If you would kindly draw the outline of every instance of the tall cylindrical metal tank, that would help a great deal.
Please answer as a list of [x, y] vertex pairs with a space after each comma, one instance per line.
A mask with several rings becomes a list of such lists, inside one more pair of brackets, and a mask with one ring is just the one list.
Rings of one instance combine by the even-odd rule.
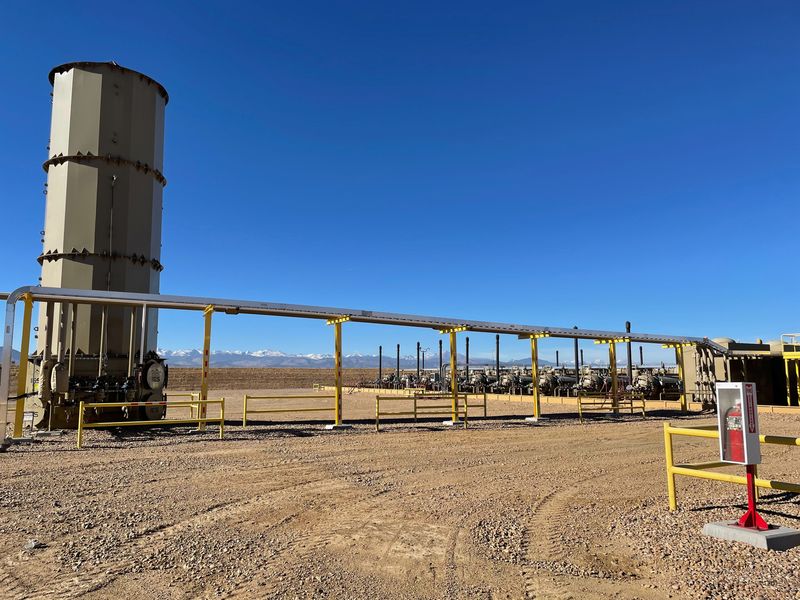
[[[148, 76], [110, 62], [72, 62], [55, 67], [48, 76], [53, 87], [51, 134], [44, 169], [47, 174], [47, 196], [43, 241], [41, 286], [150, 293], [159, 293], [161, 257], [162, 189], [167, 184], [163, 172], [164, 115], [169, 96], [163, 86]], [[37, 353], [41, 360], [39, 380], [43, 389], [42, 404], [48, 403], [50, 371], [62, 367], [65, 355], [80, 358], [69, 377], [103, 377], [112, 382], [131, 378], [129, 349], [145, 347], [145, 354], [156, 349], [157, 318], [154, 310], [148, 314], [144, 345], [138, 327], [131, 327], [131, 318], [141, 321], [141, 315], [133, 315], [130, 309], [78, 306], [75, 316], [67, 305], [40, 308]], [[136, 352], [136, 364], [146, 359]]]
[[[53, 87], [52, 119], [48, 158], [44, 165], [47, 176], [47, 196], [43, 252], [41, 256], [43, 286], [103, 290], [158, 293], [161, 265], [162, 190], [166, 183], [163, 173], [164, 114], [168, 96], [165, 88], [149, 77], [113, 63], [75, 62], [53, 68], [49, 77]], [[107, 336], [101, 349], [102, 308], [81, 306], [77, 316], [76, 351], [93, 355], [103, 350], [110, 356], [128, 354], [130, 311], [112, 308], [108, 313]], [[153, 314], [149, 322], [146, 349], [156, 349], [156, 320]], [[41, 310], [39, 331], [44, 333], [44, 314]], [[44, 335], [39, 335], [38, 350], [44, 350]], [[59, 342], [53, 336], [50, 347], [57, 348]], [[59, 322], [59, 310], [56, 306], [55, 323]]]

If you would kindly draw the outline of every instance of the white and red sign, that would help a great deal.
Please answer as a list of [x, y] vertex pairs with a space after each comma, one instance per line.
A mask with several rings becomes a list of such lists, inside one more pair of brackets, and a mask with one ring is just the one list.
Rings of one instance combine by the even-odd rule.
[[750, 465], [760, 464], [761, 460], [758, 421], [757, 396], [755, 384], [747, 382], [717, 382], [716, 387], [718, 419], [720, 451], [721, 461], [737, 464]]

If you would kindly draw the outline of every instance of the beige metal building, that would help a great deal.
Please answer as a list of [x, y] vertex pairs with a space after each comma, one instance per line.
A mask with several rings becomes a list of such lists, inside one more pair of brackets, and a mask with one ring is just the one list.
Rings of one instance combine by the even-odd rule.
[[759, 404], [798, 405], [798, 385], [790, 347], [778, 340], [766, 343], [759, 340], [755, 342], [738, 342], [729, 338], [716, 338], [712, 340], [729, 351], [727, 356], [713, 356], [703, 349], [692, 346], [685, 349], [684, 354], [685, 366], [684, 375], [687, 392], [699, 400], [707, 396], [710, 389], [709, 383], [715, 381], [748, 381], [756, 383]]

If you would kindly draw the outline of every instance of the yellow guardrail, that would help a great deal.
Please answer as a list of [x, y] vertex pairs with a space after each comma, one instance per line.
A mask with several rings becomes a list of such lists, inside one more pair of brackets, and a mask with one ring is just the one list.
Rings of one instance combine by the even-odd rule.
[[[124, 427], [131, 426], [153, 426], [175, 424], [198, 424], [198, 428], [207, 423], [219, 423], [219, 439], [223, 439], [224, 435], [225, 403], [225, 398], [211, 400], [175, 401], [143, 402], [124, 402], [92, 403], [80, 402], [77, 437], [77, 447], [81, 448], [83, 444], [83, 430], [90, 428]], [[202, 405], [206, 406], [210, 404], [217, 404], [221, 407], [219, 417], [199, 417], [172, 419], [167, 418], [156, 420], [85, 423], [85, 409], [100, 408], [117, 408], [132, 407], [165, 406], [167, 410], [173, 407], [181, 407], [198, 408]]]
[[[418, 394], [422, 394], [423, 395], [430, 392], [427, 392], [426, 388], [416, 387], [411, 387], [407, 388], [399, 388], [404, 391], [406, 395], [411, 396]], [[436, 392], [436, 394], [442, 394], [442, 392]]]
[[[242, 426], [246, 428], [248, 414], [273, 414], [303, 412], [317, 412], [330, 411], [335, 417], [336, 405], [335, 407], [336, 396], [332, 394], [328, 395], [321, 395], [317, 394], [309, 395], [275, 395], [257, 396], [245, 394], [243, 404], [243, 411]], [[335, 401], [331, 406], [319, 407], [303, 407], [260, 409], [255, 409], [249, 408], [249, 400], [295, 400], [298, 399], [322, 399]]]
[[199, 407], [196, 402], [199, 401], [199, 393], [180, 393], [174, 394], [170, 393], [165, 395], [165, 400], [169, 401], [169, 399], [182, 398], [188, 398], [196, 401], [188, 408], [190, 408], [190, 414], [193, 418], [196, 409], [199, 417]]
[[[417, 422], [419, 416], [452, 416], [452, 395], [445, 393], [419, 393], [409, 396], [383, 395], [376, 395], [376, 431], [380, 431], [380, 417], [395, 416], [413, 416], [414, 422]], [[467, 427], [469, 408], [483, 408], [483, 417], [487, 417], [487, 399], [486, 394], [473, 394], [459, 393], [457, 397], [458, 407], [458, 416], [464, 418], [464, 427]], [[386, 402], [412, 402], [408, 410], [381, 410], [381, 401]], [[482, 396], [483, 400], [480, 404], [469, 404], [469, 396]], [[448, 400], [450, 404], [428, 404], [427, 401], [441, 401]]]
[[604, 394], [592, 395], [579, 393], [577, 403], [580, 422], [583, 423], [583, 413], [593, 411], [597, 412], [604, 411], [619, 412], [620, 409], [628, 409], [632, 415], [635, 409], [640, 410], [643, 417], [646, 417], [646, 408], [644, 398], [635, 396], [626, 395], [622, 395], [617, 398], [616, 405], [610, 396]]
[[[688, 427], [675, 427], [667, 422], [664, 426], [665, 455], [667, 472], [667, 481], [670, 511], [677, 510], [677, 502], [675, 480], [675, 475], [681, 475], [743, 485], [747, 483], [746, 477], [710, 470], [716, 468], [728, 466], [738, 466], [733, 464], [719, 461], [700, 463], [674, 464], [673, 455], [673, 436], [681, 436], [719, 439], [719, 433], [716, 425]], [[772, 489], [796, 493], [800, 493], [800, 484], [761, 479], [756, 477], [755, 482], [756, 488]], [[761, 444], [769, 444], [795, 446], [800, 446], [800, 437], [764, 435], [760, 435], [759, 439]]]

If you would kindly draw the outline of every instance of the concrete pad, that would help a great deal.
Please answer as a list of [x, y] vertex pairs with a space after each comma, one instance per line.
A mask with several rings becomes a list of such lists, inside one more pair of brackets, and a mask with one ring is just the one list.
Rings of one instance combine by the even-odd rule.
[[523, 420], [525, 420], [525, 422], [534, 423], [538, 423], [538, 418], [536, 417], [527, 417]]
[[705, 524], [702, 534], [720, 539], [747, 544], [759, 548], [770, 550], [786, 550], [800, 545], [800, 530], [783, 527], [773, 527], [765, 531], [741, 527], [735, 523], [725, 522], [714, 522]]
[[353, 425], [345, 424], [329, 424], [325, 425], [325, 430], [334, 430], [351, 429]]
[[446, 421], [442, 421], [443, 426], [444, 425], [451, 426], [456, 426], [463, 425], [463, 421], [444, 420]]

